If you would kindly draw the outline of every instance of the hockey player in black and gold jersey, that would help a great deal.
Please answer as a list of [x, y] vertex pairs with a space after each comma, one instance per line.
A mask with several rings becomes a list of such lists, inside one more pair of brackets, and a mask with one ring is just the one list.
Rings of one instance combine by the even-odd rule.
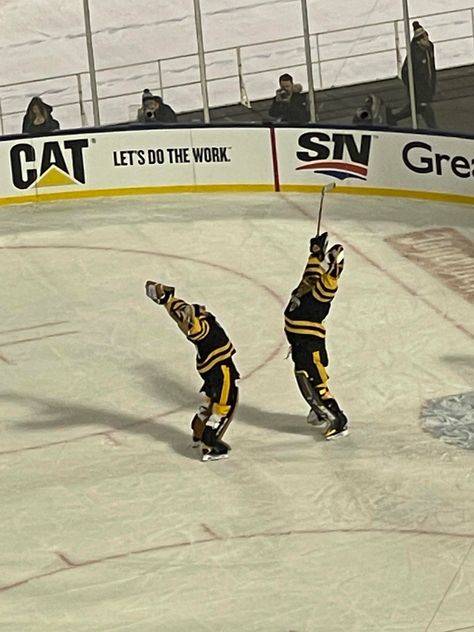
[[310, 254], [300, 283], [293, 291], [289, 302], [285, 310], [285, 332], [290, 345], [296, 380], [301, 393], [311, 408], [308, 418], [308, 423], [325, 426], [325, 436], [328, 440], [348, 434], [348, 423], [346, 417], [328, 388], [328, 376], [326, 369], [328, 362], [325, 337], [326, 337], [325, 321], [338, 288], [338, 282], [344, 266], [344, 248], [338, 244], [327, 250], [328, 234], [324, 233], [310, 239]]
[[225, 331], [217, 321], [214, 315], [201, 305], [188, 303], [174, 296], [175, 288], [151, 281], [146, 281], [145, 290], [148, 297], [158, 304], [164, 305], [168, 313], [185, 335], [196, 347], [196, 368], [204, 382], [201, 390], [204, 399], [191, 423], [194, 445], [202, 447], [202, 461], [226, 459], [231, 448], [222, 438], [232, 419], [238, 400], [238, 388], [235, 381], [240, 377], [232, 358], [235, 350]]

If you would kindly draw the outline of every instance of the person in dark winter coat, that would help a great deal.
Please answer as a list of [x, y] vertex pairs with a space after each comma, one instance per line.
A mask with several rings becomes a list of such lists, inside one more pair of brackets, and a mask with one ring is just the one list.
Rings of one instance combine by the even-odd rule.
[[276, 122], [297, 123], [305, 123], [309, 121], [310, 115], [307, 105], [306, 97], [302, 92], [302, 86], [299, 84], [294, 84], [292, 76], [286, 73], [279, 77], [279, 82], [280, 88], [277, 90], [271, 106], [268, 112], [269, 116]]
[[22, 124], [22, 133], [39, 135], [51, 133], [59, 129], [60, 126], [58, 121], [53, 118], [51, 114], [53, 109], [51, 106], [42, 101], [41, 97], [33, 97], [28, 106]]
[[[434, 45], [430, 40], [428, 34], [418, 21], [413, 22], [414, 34], [410, 45], [411, 49], [416, 106], [417, 114], [420, 114], [424, 120], [428, 128], [436, 129], [437, 125], [434, 111], [431, 105], [436, 91], [436, 71], [434, 53]], [[410, 117], [411, 111], [410, 102], [398, 112], [393, 115], [393, 122]], [[406, 58], [402, 67], [402, 79], [408, 91], [409, 87], [408, 70], [408, 61]]]
[[139, 122], [152, 123], [158, 122], [171, 123], [178, 121], [176, 115], [173, 109], [169, 105], [165, 104], [160, 96], [155, 96], [147, 89], [145, 89], [142, 96], [142, 106], [138, 111], [138, 115], [137, 119]]

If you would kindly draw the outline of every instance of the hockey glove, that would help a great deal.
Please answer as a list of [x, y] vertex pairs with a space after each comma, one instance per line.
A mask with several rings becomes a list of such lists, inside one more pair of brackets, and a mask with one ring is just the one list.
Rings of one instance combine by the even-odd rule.
[[328, 243], [328, 234], [329, 233], [325, 232], [320, 235], [313, 237], [310, 241], [310, 252], [321, 261], [324, 260]]
[[147, 281], [145, 284], [145, 291], [147, 296], [156, 303], [162, 305], [166, 304], [170, 298], [174, 296], [174, 287], [169, 286], [159, 283], [152, 281]]
[[334, 244], [328, 251], [326, 255], [327, 273], [334, 278], [338, 278], [341, 274], [343, 270], [344, 266], [344, 251], [343, 246], [339, 244]]

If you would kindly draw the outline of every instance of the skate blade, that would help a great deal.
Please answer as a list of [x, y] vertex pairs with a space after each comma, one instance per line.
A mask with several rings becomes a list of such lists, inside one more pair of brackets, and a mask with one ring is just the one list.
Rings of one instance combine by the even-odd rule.
[[204, 454], [201, 459], [203, 462], [212, 461], [223, 460], [221, 459], [226, 459], [230, 456], [227, 454], [220, 454], [218, 455]]
[[345, 429], [340, 432], [332, 434], [325, 435], [326, 440], [334, 440], [348, 435], [349, 433], [349, 428], [346, 427]]

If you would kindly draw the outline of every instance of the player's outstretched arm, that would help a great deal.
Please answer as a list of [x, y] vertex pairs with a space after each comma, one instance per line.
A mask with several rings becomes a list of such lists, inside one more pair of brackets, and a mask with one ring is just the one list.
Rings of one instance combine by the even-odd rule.
[[174, 287], [152, 281], [147, 281], [145, 285], [145, 291], [147, 296], [156, 303], [164, 306], [171, 318], [176, 322], [183, 333], [187, 336], [192, 326], [195, 319], [194, 309], [192, 305], [181, 299], [174, 296], [175, 291]]

